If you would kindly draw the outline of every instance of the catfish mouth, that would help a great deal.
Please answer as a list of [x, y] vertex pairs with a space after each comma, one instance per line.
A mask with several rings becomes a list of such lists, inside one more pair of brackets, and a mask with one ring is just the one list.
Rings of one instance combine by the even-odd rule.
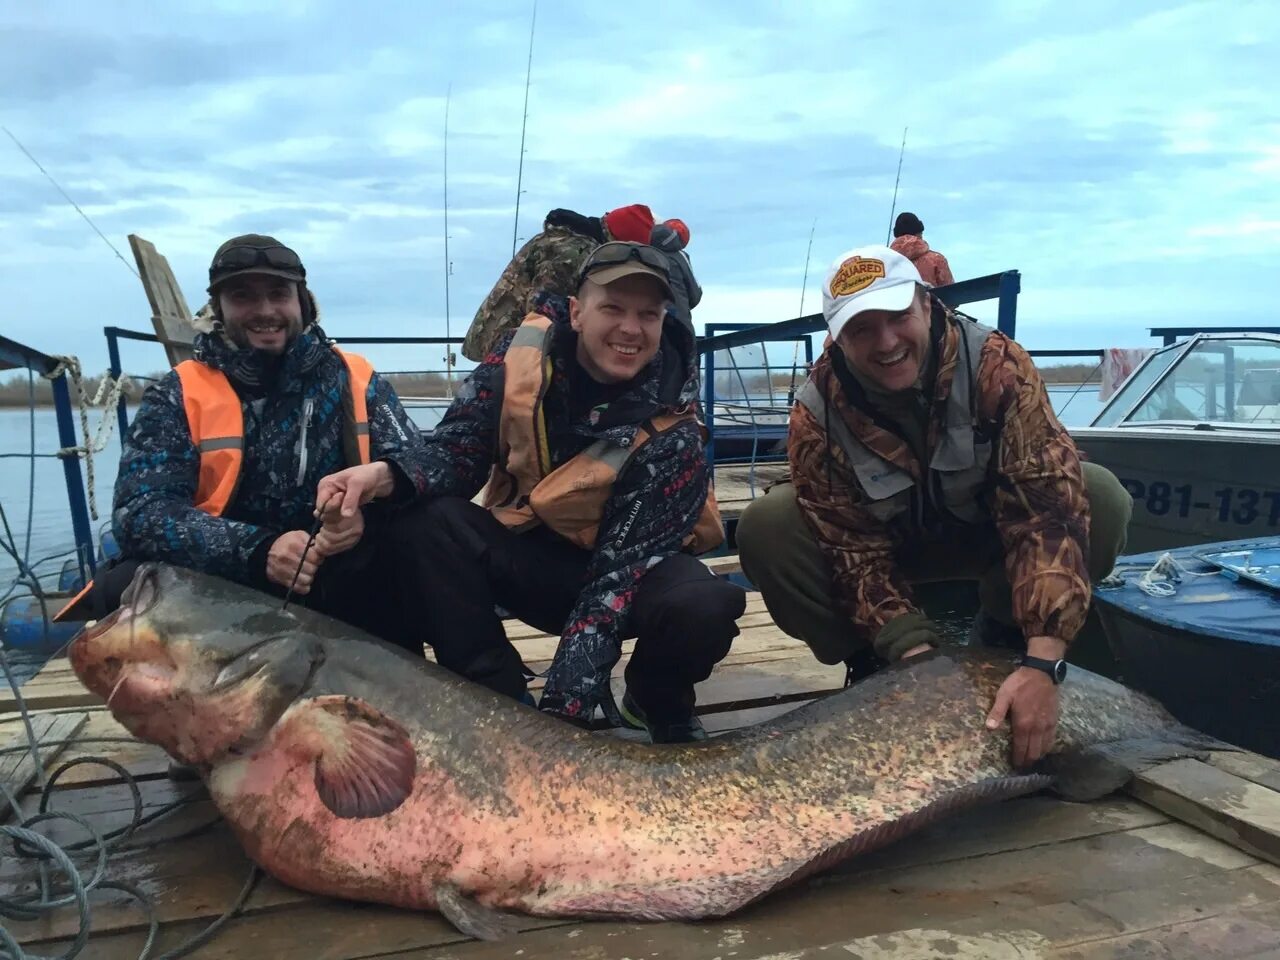
[[82, 629], [70, 646], [68, 653], [74, 670], [86, 686], [105, 697], [111, 707], [116, 694], [133, 678], [141, 680], [142, 686], [154, 688], [172, 678], [176, 669], [155, 629], [141, 620], [155, 605], [159, 597], [159, 570], [153, 563], [140, 567], [122, 596], [120, 606], [105, 618]]

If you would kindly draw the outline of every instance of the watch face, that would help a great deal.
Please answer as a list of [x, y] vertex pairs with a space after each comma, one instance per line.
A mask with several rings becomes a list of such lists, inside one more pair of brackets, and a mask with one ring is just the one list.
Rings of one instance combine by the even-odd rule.
[[1066, 661], [1061, 659], [1055, 662], [1053, 669], [1054, 679], [1056, 683], [1062, 683], [1066, 677], [1067, 669]]

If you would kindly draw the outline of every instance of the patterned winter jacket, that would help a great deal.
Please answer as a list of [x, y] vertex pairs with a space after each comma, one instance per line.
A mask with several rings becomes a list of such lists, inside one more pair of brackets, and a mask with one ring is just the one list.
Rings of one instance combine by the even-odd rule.
[[[1052, 636], [1070, 643], [1084, 621], [1091, 595], [1086, 562], [1089, 517], [1079, 457], [1074, 442], [1055, 416], [1041, 378], [1025, 350], [1002, 334], [992, 331], [982, 350], [973, 394], [978, 429], [993, 439], [990, 483], [983, 501], [1004, 549], [1013, 595], [1013, 613], [1025, 636]], [[886, 523], [871, 515], [846, 456], [810, 410], [798, 402], [791, 411], [788, 446], [792, 480], [802, 513], [832, 565], [837, 597], [857, 632], [870, 641], [884, 624], [902, 614], [918, 612], [894, 557], [902, 547], [925, 548], [931, 542], [955, 544], [956, 522], [943, 520], [931, 509], [913, 510]], [[815, 364], [810, 376], [825, 396], [831, 416], [840, 416], [853, 434], [879, 457], [909, 472], [917, 482], [912, 496], [919, 496], [922, 469], [903, 438], [865, 404], [851, 401], [832, 366], [834, 345]], [[949, 311], [935, 300], [934, 344], [937, 365], [927, 444], [930, 460], [943, 431], [942, 417], [955, 372], [961, 334]], [[919, 528], [921, 513], [929, 530]]]
[[915, 235], [904, 235], [894, 239], [890, 248], [911, 260], [917, 268], [923, 280], [932, 286], [945, 286], [955, 282], [947, 260], [941, 253], [930, 249], [929, 244], [922, 237]]
[[[223, 515], [216, 517], [194, 507], [200, 461], [187, 424], [179, 375], [173, 370], [147, 389], [124, 440], [113, 505], [113, 529], [124, 556], [167, 561], [256, 586], [265, 585], [266, 554], [272, 541], [285, 531], [310, 529], [317, 485], [322, 477], [346, 466], [342, 438], [342, 398], [349, 374], [320, 327], [313, 324], [290, 344], [272, 380], [261, 354], [234, 347], [217, 332], [196, 335], [194, 359], [224, 372], [241, 397], [246, 446], [239, 486]], [[403, 409], [391, 386], [375, 373], [366, 394], [372, 460], [387, 460], [398, 468], [397, 486], [402, 497], [426, 488], [421, 433]]]
[[[682, 540], [691, 532], [707, 496], [709, 481], [700, 429], [692, 420], [654, 437], [639, 448], [617, 479], [599, 527], [596, 544], [576, 606], [567, 618], [540, 703], [542, 709], [573, 717], [587, 717], [604, 698], [611, 670], [618, 661], [631, 607], [639, 582], [647, 569], [680, 551]], [[697, 364], [693, 338], [681, 325], [667, 321], [661, 352], [622, 395], [593, 408], [580, 409], [569, 396], [577, 339], [569, 324], [567, 299], [545, 292], [536, 298], [537, 309], [554, 321], [553, 374], [543, 403], [553, 470], [599, 439], [630, 442], [644, 418], [692, 403], [697, 397]], [[427, 443], [427, 495], [473, 498], [488, 480], [497, 444], [504, 356], [515, 332], [507, 332], [465, 383]]]

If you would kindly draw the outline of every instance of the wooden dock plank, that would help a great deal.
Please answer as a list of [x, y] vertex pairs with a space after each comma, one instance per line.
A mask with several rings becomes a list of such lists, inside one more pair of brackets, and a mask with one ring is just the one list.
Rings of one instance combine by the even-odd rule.
[[1055, 844], [1050, 852], [1043, 848], [898, 869], [821, 877], [764, 901], [734, 917], [692, 924], [573, 924], [522, 934], [517, 944], [470, 942], [416, 954], [389, 954], [382, 957], [451, 957], [464, 960], [510, 957], [519, 949], [523, 957], [562, 957], [571, 960], [620, 960], [624, 957], [749, 958], [811, 956], [902, 958], [954, 957], [963, 960], [1020, 960], [1052, 956], [1053, 945], [1116, 937], [1131, 931], [1126, 918], [1097, 910], [1096, 903], [1141, 887], [1152, 891], [1151, 909], [1134, 923], [1176, 922], [1185, 916], [1188, 903], [1199, 899], [1226, 910], [1280, 901], [1280, 885], [1245, 868], [1233, 870], [1147, 842], [1131, 832]]
[[41, 768], [47, 773], [51, 764], [56, 761], [66, 748], [65, 741], [73, 737], [86, 723], [88, 715], [81, 713], [70, 714], [37, 715], [30, 718], [31, 730], [27, 730], [21, 719], [9, 729], [0, 731], [0, 742], [7, 748], [29, 745], [33, 738], [37, 748], [38, 766], [29, 749], [14, 753], [7, 749], [0, 756], [0, 784], [4, 784], [4, 791], [0, 796], [0, 824], [12, 816], [12, 808], [2, 799], [6, 796], [20, 799], [30, 786], [37, 782]]
[[[1280, 868], [1271, 865], [1280, 854], [1280, 764], [1246, 753], [1224, 753], [1162, 765], [1142, 776], [1122, 795], [1087, 804], [1068, 804], [1044, 794], [971, 810], [777, 894], [733, 918], [689, 924], [608, 924], [527, 918], [523, 933], [498, 945], [467, 941], [437, 915], [314, 898], [264, 877], [242, 917], [230, 923], [197, 957], [269, 956], [339, 960], [378, 957], [646, 957], [652, 954], [744, 960], [769, 956], [906, 956], [1009, 957], [1233, 957], [1280, 949]], [[138, 840], [171, 836], [204, 826], [198, 835], [113, 858], [112, 873], [154, 896], [164, 927], [162, 950], [199, 931], [232, 903], [250, 869], [241, 847], [196, 785], [168, 782], [164, 752], [140, 743], [84, 744], [67, 747], [62, 759], [97, 753], [117, 758], [138, 777], [148, 811], [183, 795], [193, 798], [177, 812], [140, 832]], [[731, 653], [698, 689], [699, 709], [714, 734], [776, 716], [843, 683], [843, 668], [819, 664], [806, 647], [775, 628], [758, 594], [751, 594]], [[128, 819], [128, 789], [98, 768], [78, 768], [56, 796], [55, 807], [83, 814], [107, 828]], [[143, 915], [127, 895], [96, 894], [90, 955], [105, 960], [139, 955]], [[5, 925], [49, 956], [67, 944], [77, 925], [74, 909], [34, 923]], [[62, 659], [27, 684], [37, 697], [60, 704], [47, 717], [67, 716], [68, 686], [80, 686]], [[542, 669], [554, 653], [556, 639], [509, 620], [508, 633], [531, 667]], [[120, 735], [123, 729], [101, 708], [88, 710], [80, 738]], [[0, 885], [31, 883], [31, 865], [8, 860], [0, 865]], [[0, 718], [0, 740], [17, 730], [11, 715]], [[51, 828], [57, 840], [79, 839], [68, 827]], [[615, 692], [620, 693], [624, 659], [615, 672]]]
[[[1226, 869], [1216, 856], [1197, 856], [1187, 851], [1197, 844], [1195, 831], [1173, 824], [1163, 826], [1187, 834], [1181, 844], [1148, 842], [1141, 828], [1056, 841], [1052, 856], [1045, 856], [1046, 837], [1033, 846], [1001, 851], [1000, 836], [993, 831], [987, 850], [949, 862], [888, 862], [873, 869], [837, 870], [780, 893], [728, 920], [681, 924], [621, 924], [529, 919], [527, 933], [499, 944], [466, 943], [436, 915], [307, 899], [290, 908], [287, 891], [277, 887], [274, 898], [253, 897], [248, 918], [233, 921], [203, 956], [232, 957], [255, 941], [272, 944], [268, 955], [289, 960], [321, 956], [332, 960], [391, 955], [443, 946], [461, 956], [562, 956], [564, 948], [605, 950], [597, 956], [647, 956], [655, 950], [671, 956], [722, 956], [732, 948], [738, 957], [753, 956], [752, 947], [776, 950], [812, 945], [816, 930], [846, 937], [900, 927], [923, 916], [933, 923], [987, 916], [993, 905], [1013, 914], [1132, 889], [1154, 876], [1163, 884], [1199, 880], [1233, 903], [1260, 903], [1264, 895], [1280, 897], [1280, 886], [1266, 876], [1245, 875], [1247, 868]], [[145, 887], [156, 892], [165, 925], [182, 921], [184, 935], [195, 931], [229, 904], [244, 877], [201, 858], [195, 875]], [[138, 912], [100, 915], [95, 907], [95, 929], [140, 930]], [[1092, 926], [1102, 934], [1123, 932], [1123, 921], [1094, 912]], [[343, 917], [369, 935], [331, 938], [310, 933], [342, 928]], [[96, 939], [94, 957], [114, 957]], [[1026, 831], [1008, 830], [1002, 837], [1029, 839]], [[1182, 893], [1169, 903], [1185, 905], [1190, 894]], [[181, 888], [186, 895], [179, 901], [169, 894]], [[1054, 802], [1064, 814], [1073, 805]], [[41, 942], [46, 953], [58, 944]], [[328, 922], [316, 917], [331, 911]], [[953, 825], [962, 829], [967, 815]]]
[[[1094, 805], [1070, 804], [1046, 797], [1023, 798], [995, 807], [973, 809], [897, 844], [845, 865], [830, 876], [880, 873], [953, 860], [992, 856], [1040, 848], [1050, 844], [1093, 838], [1166, 823], [1163, 816], [1131, 800], [1119, 798]], [[116, 870], [158, 900], [158, 914], [165, 923], [213, 919], [231, 904], [250, 866], [228, 827], [223, 824], [183, 842], [116, 861]], [[130, 897], [106, 892], [95, 905], [95, 930], [132, 930], [143, 922]], [[313, 901], [309, 895], [266, 881], [250, 902], [250, 912]], [[73, 910], [37, 924], [20, 926], [17, 936], [42, 941], [72, 935], [76, 922]], [[175, 833], [212, 817], [212, 806], [204, 801], [182, 811], [179, 819], [142, 832], [136, 839]], [[0, 873], [0, 881], [16, 883], [31, 870], [8, 864]], [[87, 813], [90, 806], [119, 807], [118, 799], [105, 803], [84, 799], [71, 807], [72, 812]], [[162, 794], [152, 793], [152, 802]]]
[[1128, 789], [1136, 797], [1182, 821], [1190, 824], [1251, 854], [1273, 863], [1280, 863], [1280, 793], [1198, 760], [1182, 759], [1159, 765], [1136, 777]]

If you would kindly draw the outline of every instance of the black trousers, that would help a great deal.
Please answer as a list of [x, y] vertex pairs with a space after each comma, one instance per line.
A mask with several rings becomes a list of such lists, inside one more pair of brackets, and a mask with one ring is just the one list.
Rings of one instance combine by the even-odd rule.
[[[559, 636], [582, 590], [591, 554], [543, 528], [515, 534], [480, 506], [460, 498], [440, 498], [415, 509], [395, 530], [399, 556], [409, 582], [416, 583], [426, 601], [424, 615], [425, 635], [440, 665], [501, 693], [519, 698], [527, 689], [521, 657], [508, 640], [495, 606], [541, 631]], [[705, 679], [727, 653], [738, 630], [736, 621], [745, 608], [745, 590], [714, 575], [692, 555], [676, 554], [646, 572], [638, 588], [628, 622], [637, 645], [624, 674], [631, 695], [653, 721], [687, 718], [695, 704], [694, 685]]]

